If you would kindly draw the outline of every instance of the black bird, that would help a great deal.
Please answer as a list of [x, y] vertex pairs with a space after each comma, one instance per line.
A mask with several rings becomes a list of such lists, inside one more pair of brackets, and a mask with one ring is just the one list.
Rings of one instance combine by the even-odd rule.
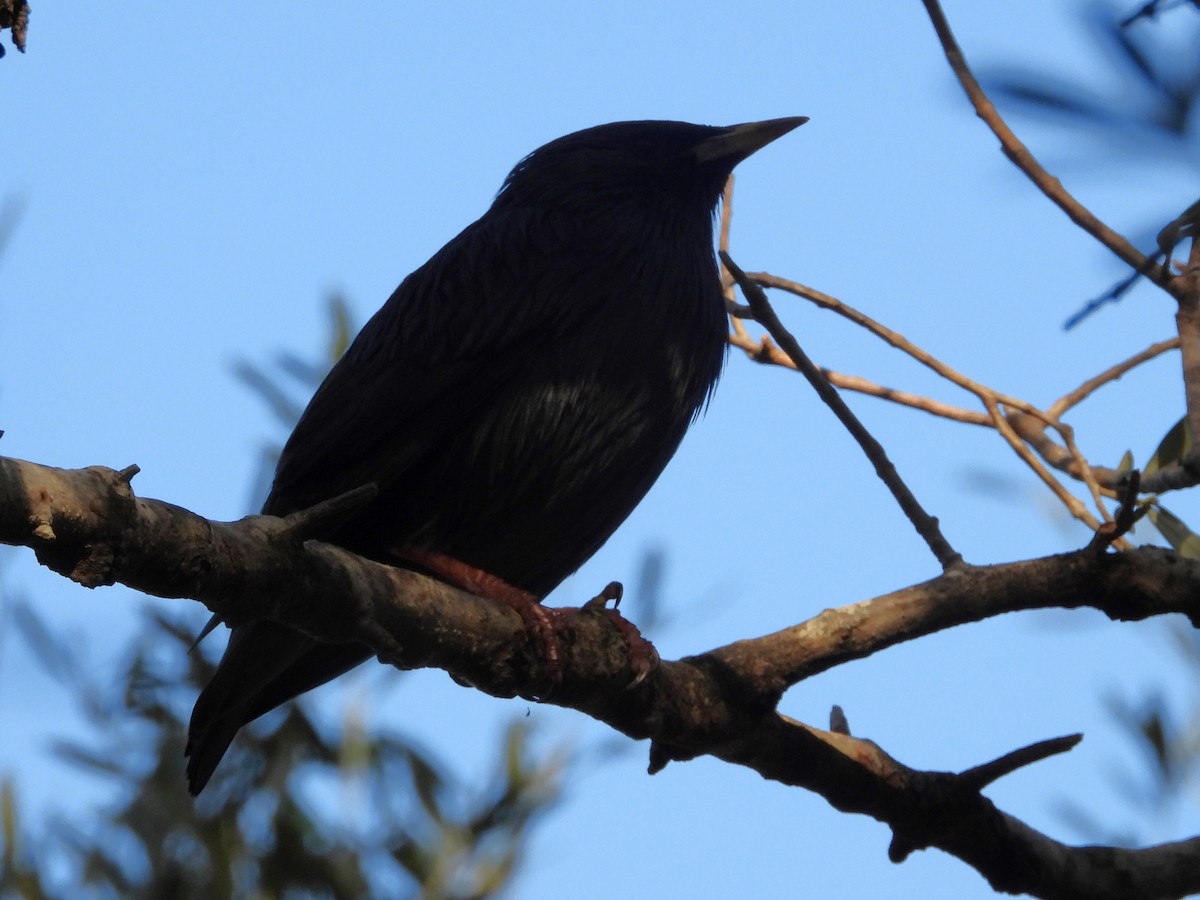
[[[807, 120], [796, 117], [724, 127], [661, 121], [622, 122], [595, 127], [556, 139], [527, 156], [509, 174], [489, 210], [401, 283], [321, 384], [282, 452], [264, 514], [285, 515], [373, 481], [376, 498], [327, 539], [374, 560], [425, 570], [476, 593], [540, 600], [598, 549], [650, 489], [714, 389], [725, 357], [725, 310], [713, 249], [713, 215], [728, 175], [739, 161]], [[278, 623], [260, 621], [235, 628], [217, 672], [196, 703], [189, 730], [187, 775], [193, 795], [204, 787], [239, 728], [276, 706], [349, 670], [372, 655], [362, 644], [323, 644]]]

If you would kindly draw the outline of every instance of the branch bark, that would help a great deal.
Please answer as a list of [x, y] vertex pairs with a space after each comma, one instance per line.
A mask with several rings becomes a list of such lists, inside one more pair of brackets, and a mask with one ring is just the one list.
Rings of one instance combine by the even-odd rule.
[[[0, 0], [0, 31], [10, 29], [13, 45], [24, 54], [26, 45], [29, 14], [29, 6], [27, 0]], [[5, 55], [4, 47], [0, 44], [0, 58]]]
[[[775, 707], [787, 687], [812, 674], [918, 636], [1010, 611], [1040, 607], [1094, 607], [1119, 620], [1181, 611], [1200, 624], [1200, 565], [1163, 550], [1144, 548], [1121, 555], [1088, 551], [990, 567], [960, 566], [947, 575], [877, 598], [828, 611], [784, 631], [663, 664], [634, 688], [626, 644], [601, 612], [580, 609], [564, 642], [561, 685], [544, 702], [577, 709], [636, 739], [651, 739], [651, 769], [705, 754], [755, 770], [768, 779], [817, 792], [839, 810], [869, 815], [893, 829], [892, 858], [899, 862], [915, 849], [937, 847], [971, 864], [998, 890], [1050, 898], [1168, 898], [1200, 889], [1200, 838], [1141, 850], [1066, 846], [996, 809], [979, 790], [996, 777], [1074, 745], [1077, 737], [1056, 738], [960, 773], [915, 771], [894, 760], [873, 742], [803, 724], [778, 714]], [[129, 484], [137, 468], [64, 470], [0, 457], [0, 542], [31, 547], [44, 565], [90, 588], [119, 582], [159, 597], [197, 599], [231, 624], [269, 617], [326, 641], [361, 641], [385, 663], [401, 668], [438, 667], [492, 695], [535, 697], [541, 664], [516, 613], [424, 576], [363, 559], [310, 535], [356, 498], [284, 519], [254, 515], [235, 522], [213, 522], [166, 502], [136, 497]]]

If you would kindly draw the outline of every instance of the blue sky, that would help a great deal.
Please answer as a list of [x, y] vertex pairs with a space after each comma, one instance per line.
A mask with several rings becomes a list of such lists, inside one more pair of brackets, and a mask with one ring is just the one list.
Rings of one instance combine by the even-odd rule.
[[[1170, 302], [1145, 288], [1069, 334], [1061, 321], [1123, 273], [1008, 165], [953, 83], [920, 4], [744, 3], [705, 3], [324, 5], [325, 20], [283, 4], [152, 5], [131, 9], [40, 2], [33, 8], [28, 53], [0, 60], [5, 155], [0, 197], [19, 198], [24, 211], [0, 262], [0, 418], [4, 454], [62, 466], [140, 464], [135, 489], [221, 520], [245, 514], [260, 443], [278, 436], [260, 403], [231, 375], [235, 361], [319, 350], [328, 292], [342, 291], [362, 321], [414, 267], [485, 209], [510, 166], [545, 140], [604, 120], [670, 118], [721, 124], [802, 113], [813, 121], [740, 166], [732, 252], [741, 265], [801, 280], [863, 309], [977, 379], [1044, 405], [1107, 365], [1173, 333]], [[666, 552], [669, 628], [651, 636], [667, 658], [784, 628], [817, 612], [935, 576], [938, 568], [848, 438], [796, 376], [755, 366], [734, 353], [712, 407], [646, 501], [602, 551], [555, 595], [558, 603], [580, 602], [613, 578], [631, 583], [647, 546]], [[1125, 828], [1130, 822], [1105, 776], [1128, 753], [1102, 709], [1105, 691], [1133, 698], [1155, 683], [1190, 691], [1155, 625], [1116, 626], [1093, 614], [1060, 612], [1002, 618], [900, 647], [796, 686], [782, 711], [822, 725], [832, 704], [844, 706], [854, 729], [913, 766], [959, 770], [1040, 738], [1084, 730], [1081, 748], [1006, 779], [988, 793], [1006, 810], [1055, 835], [1074, 839], [1054, 812], [1065, 797]], [[645, 746], [571, 781], [566, 805], [541, 827], [518, 897], [692, 896], [991, 897], [979, 876], [936, 851], [892, 867], [884, 827], [709, 759], [645, 776]], [[853, 396], [851, 400], [955, 545], [974, 563], [1000, 562], [1070, 549], [1087, 539], [993, 435]], [[483, 770], [491, 733], [527, 710], [544, 742], [591, 746], [605, 731], [575, 714], [482, 697], [431, 671], [400, 678], [371, 720], [414, 733], [464, 771]], [[1127, 233], [1154, 228], [1197, 196], [1197, 169], [1169, 160], [1111, 153], [1078, 133], [1013, 119], [1030, 146], [1097, 213]], [[8, 635], [0, 635], [0, 773], [13, 773], [30, 810], [79, 809], [106, 794], [48, 757], [48, 737], [79, 728], [65, 699]], [[1123, 96], [1069, 4], [1014, 0], [1003, 5], [950, 2], [946, 12], [973, 64], [1031, 64]], [[1170, 356], [1124, 378], [1073, 419], [1085, 453], [1112, 464], [1127, 447], [1141, 463], [1182, 410], [1176, 359]], [[112, 670], [144, 599], [120, 587], [90, 593], [39, 569], [29, 553], [5, 554], [2, 578], [89, 646], [99, 679]], [[776, 307], [818, 363], [965, 404], [949, 387], [842, 322], [780, 295]], [[1200, 817], [1186, 805], [1156, 840], [1196, 831]], [[335, 714], [347, 693], [332, 688], [326, 702]]]

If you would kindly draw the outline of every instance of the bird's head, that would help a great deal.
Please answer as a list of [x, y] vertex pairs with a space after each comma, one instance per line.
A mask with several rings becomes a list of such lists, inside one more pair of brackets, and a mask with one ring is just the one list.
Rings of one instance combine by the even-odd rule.
[[496, 206], [533, 203], [548, 206], [590, 206], [599, 203], [656, 202], [665, 197], [683, 198], [710, 211], [715, 208], [727, 178], [737, 164], [762, 147], [807, 121], [807, 117], [792, 117], [721, 127], [670, 121], [629, 121], [598, 126], [563, 136], [530, 153], [511, 171], [497, 197]]

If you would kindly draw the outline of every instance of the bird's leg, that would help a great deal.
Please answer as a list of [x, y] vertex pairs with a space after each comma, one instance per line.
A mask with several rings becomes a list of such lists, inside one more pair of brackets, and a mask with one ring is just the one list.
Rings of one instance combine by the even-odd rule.
[[[584, 605], [584, 609], [594, 610], [598, 609], [606, 615], [624, 639], [630, 654], [630, 665], [635, 677], [627, 687], [631, 688], [640, 683], [658, 667], [660, 660], [658, 652], [651, 642], [644, 638], [638, 628], [620, 614], [617, 608], [623, 595], [623, 586], [618, 581], [609, 583], [599, 594]], [[609, 608], [607, 604], [611, 599], [614, 608]]]
[[[494, 575], [447, 554], [418, 548], [404, 547], [395, 554], [400, 558], [423, 568], [452, 585], [480, 597], [502, 603], [518, 613], [530, 634], [534, 636], [541, 647], [545, 678], [551, 690], [562, 681], [562, 648], [559, 635], [570, 630], [570, 618], [577, 610], [570, 608], [549, 608], [542, 606], [536, 595], [511, 585]], [[640, 683], [659, 666], [660, 657], [655, 647], [643, 637], [636, 626], [621, 615], [617, 609], [623, 594], [623, 586], [618, 582], [610, 582], [600, 593], [585, 604], [583, 610], [603, 613], [620, 634], [628, 647], [634, 680], [627, 687], [633, 687]], [[612, 600], [613, 608], [607, 606]]]
[[420, 566], [450, 584], [479, 597], [502, 603], [517, 612], [529, 633], [535, 636], [541, 648], [546, 679], [552, 687], [562, 681], [562, 656], [558, 625], [554, 611], [542, 606], [537, 595], [511, 585], [498, 577], [449, 555], [435, 551], [405, 546], [395, 554], [402, 559]]
[[395, 553], [400, 559], [418, 565], [451, 584], [467, 592], [486, 599], [495, 600], [514, 607], [520, 603], [538, 603], [538, 598], [533, 594], [511, 585], [498, 577], [449, 555], [440, 552], [411, 547], [404, 547]]

